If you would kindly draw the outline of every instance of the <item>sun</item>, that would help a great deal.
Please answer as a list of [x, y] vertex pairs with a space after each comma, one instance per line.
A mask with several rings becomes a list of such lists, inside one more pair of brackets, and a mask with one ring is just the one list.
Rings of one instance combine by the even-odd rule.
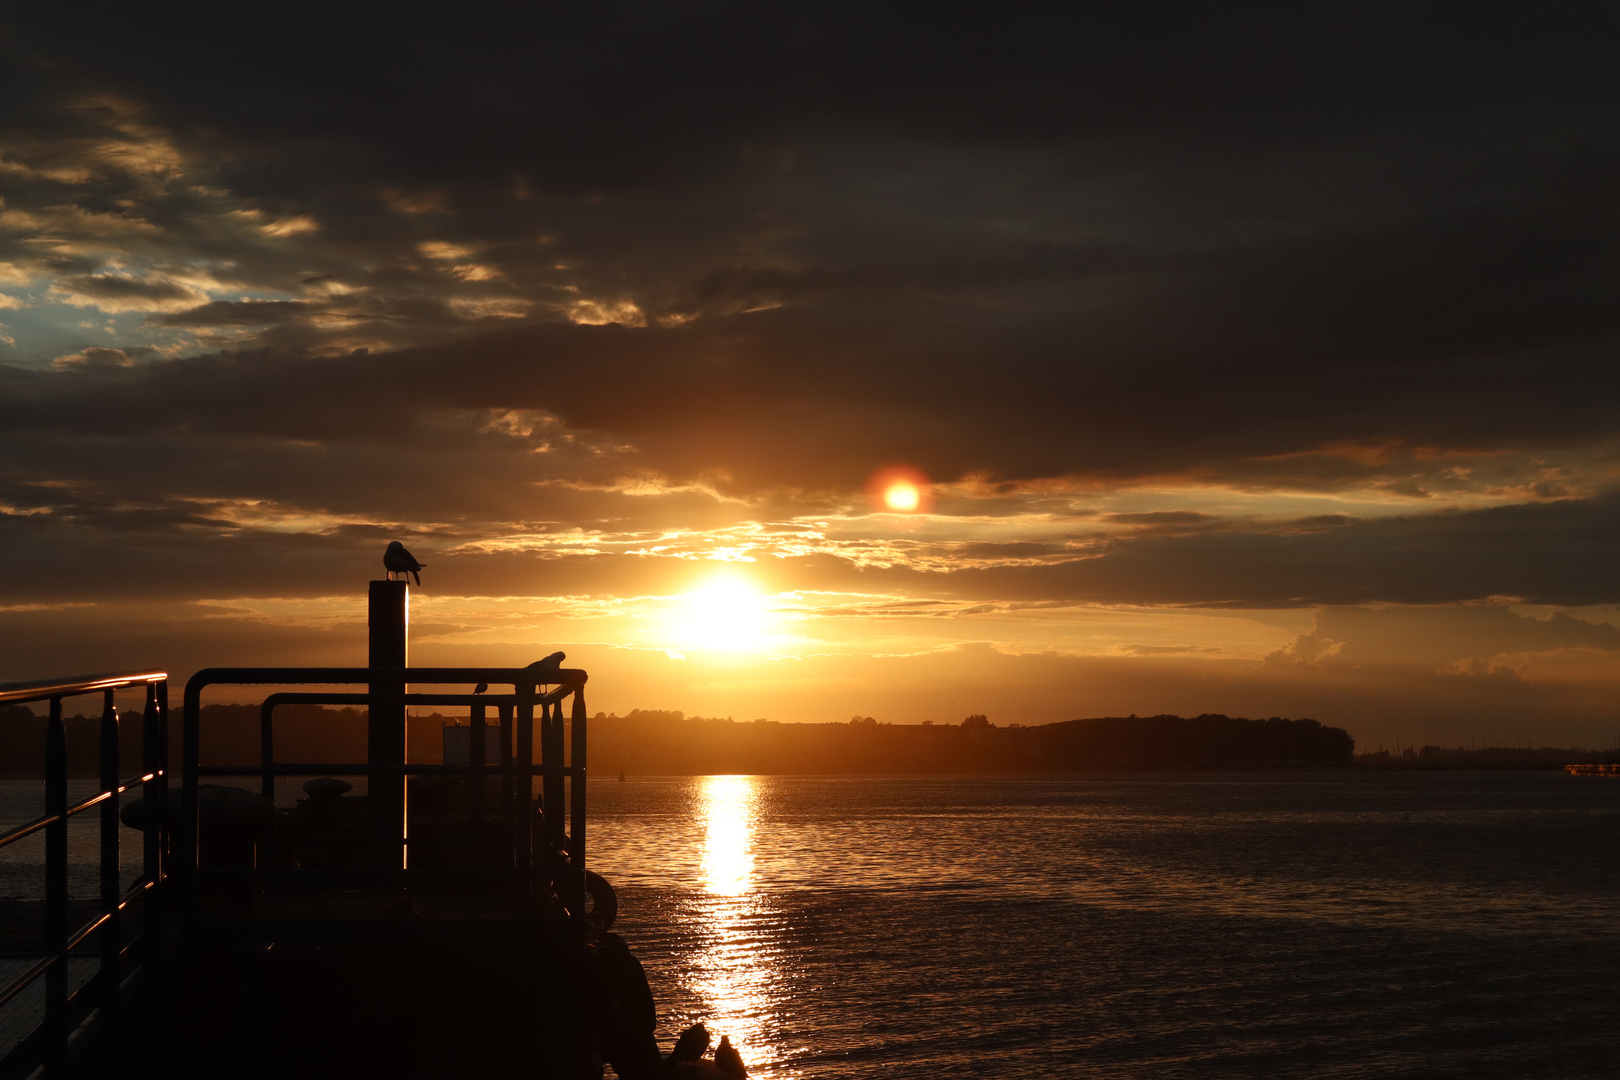
[[876, 470], [868, 479], [866, 492], [873, 509], [901, 515], [926, 514], [932, 510], [934, 499], [931, 480], [920, 470], [908, 465], [889, 465]]
[[731, 651], [754, 651], [762, 647], [769, 622], [769, 599], [744, 578], [728, 575], [711, 579], [679, 598], [671, 614], [671, 629], [682, 645], [689, 648]]
[[906, 480], [896, 480], [885, 489], [883, 497], [885, 505], [890, 509], [899, 512], [912, 512], [918, 509], [921, 503], [921, 492], [915, 484]]

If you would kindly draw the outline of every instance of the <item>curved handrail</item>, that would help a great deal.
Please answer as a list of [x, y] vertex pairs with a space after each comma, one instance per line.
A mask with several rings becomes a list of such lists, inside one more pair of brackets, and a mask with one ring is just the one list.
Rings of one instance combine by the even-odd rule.
[[40, 680], [0, 683], [0, 703], [42, 700], [53, 697], [72, 696], [164, 681], [168, 679], [167, 672], [154, 669], [143, 669], [127, 673], [104, 673]]

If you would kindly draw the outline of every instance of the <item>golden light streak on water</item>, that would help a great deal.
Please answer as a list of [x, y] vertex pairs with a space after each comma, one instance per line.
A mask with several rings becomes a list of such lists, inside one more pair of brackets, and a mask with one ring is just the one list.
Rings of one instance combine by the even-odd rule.
[[707, 776], [699, 779], [701, 804], [705, 825], [703, 868], [705, 891], [713, 896], [738, 897], [748, 894], [752, 884], [753, 861], [752, 844], [756, 795], [753, 777], [744, 776]]
[[710, 776], [697, 778], [699, 803], [705, 829], [702, 869], [704, 893], [704, 939], [693, 988], [709, 1008], [703, 1021], [716, 1042], [725, 1034], [755, 1072], [776, 1056], [767, 1043], [763, 1024], [781, 976], [769, 937], [759, 932], [754, 875], [754, 838], [759, 792], [753, 776]]

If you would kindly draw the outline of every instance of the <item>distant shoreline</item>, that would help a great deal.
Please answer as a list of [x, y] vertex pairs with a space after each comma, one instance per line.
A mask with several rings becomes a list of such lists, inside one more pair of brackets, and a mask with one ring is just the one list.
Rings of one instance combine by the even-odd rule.
[[[599, 713], [589, 720], [589, 768], [593, 775], [768, 775], [775, 776], [1168, 774], [1426, 771], [1558, 771], [1569, 765], [1613, 761], [1616, 752], [1554, 747], [1413, 747], [1358, 753], [1349, 732], [1310, 719], [1154, 716], [1100, 717], [1033, 726], [996, 724], [979, 714], [957, 723], [889, 724], [858, 716], [847, 722], [814, 724], [694, 717], [671, 711], [635, 710], [623, 716]], [[277, 761], [362, 761], [367, 758], [365, 710], [285, 705], [274, 714]], [[257, 705], [208, 705], [202, 709], [203, 755], [209, 764], [257, 765], [260, 757], [260, 714]], [[45, 721], [22, 708], [0, 714], [0, 761], [15, 766], [0, 773], [15, 780], [38, 777], [43, 761]], [[407, 718], [410, 761], [428, 765], [444, 761], [445, 729], [469, 723], [466, 717], [432, 713]], [[92, 778], [99, 773], [99, 719], [75, 716], [66, 719], [69, 775]], [[129, 711], [120, 725], [121, 774], [139, 767], [142, 715]], [[171, 760], [177, 760], [180, 723], [170, 723]]]

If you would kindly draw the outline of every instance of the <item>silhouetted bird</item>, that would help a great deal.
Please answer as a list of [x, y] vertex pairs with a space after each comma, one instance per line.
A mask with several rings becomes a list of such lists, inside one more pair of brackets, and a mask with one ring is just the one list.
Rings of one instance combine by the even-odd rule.
[[715, 1064], [719, 1071], [738, 1080], [744, 1080], [747, 1076], [747, 1070], [738, 1052], [729, 1041], [729, 1037], [723, 1035], [715, 1053]]
[[480, 681], [474, 690], [474, 694], [477, 695], [487, 692], [489, 683]]
[[398, 541], [391, 541], [386, 548], [383, 561], [389, 580], [393, 580], [393, 574], [410, 574], [415, 580], [415, 584], [420, 585], [419, 571], [426, 566], [421, 563]]
[[566, 658], [566, 654], [561, 651], [557, 651], [540, 660], [534, 662], [527, 666], [531, 669], [537, 669], [543, 672], [553, 672], [559, 669], [561, 664]]
[[707, 1050], [712, 1038], [701, 1022], [691, 1026], [681, 1033], [666, 1063], [670, 1065], [700, 1062]]

